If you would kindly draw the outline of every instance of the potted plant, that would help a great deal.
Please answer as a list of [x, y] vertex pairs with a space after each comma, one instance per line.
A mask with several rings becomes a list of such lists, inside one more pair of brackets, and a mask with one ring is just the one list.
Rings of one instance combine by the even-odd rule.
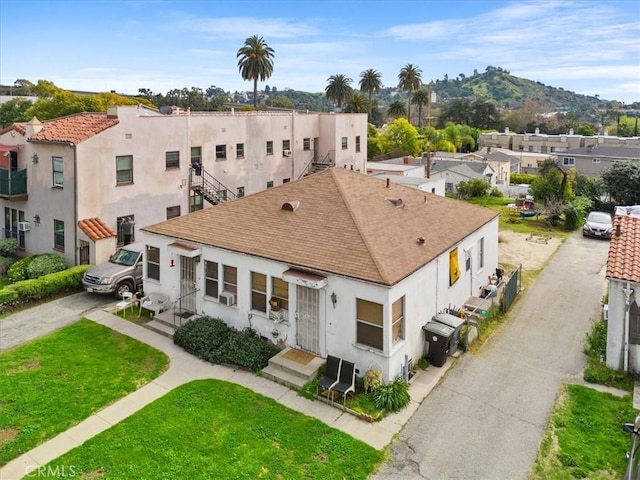
[[275, 297], [271, 297], [270, 301], [269, 299], [269, 304], [271, 308], [272, 311], [279, 311], [281, 307], [280, 306], [280, 301], [279, 299]]

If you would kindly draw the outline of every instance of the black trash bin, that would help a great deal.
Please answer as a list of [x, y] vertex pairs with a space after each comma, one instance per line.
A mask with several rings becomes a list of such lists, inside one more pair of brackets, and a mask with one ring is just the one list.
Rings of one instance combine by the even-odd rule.
[[433, 317], [433, 321], [446, 325], [453, 328], [454, 332], [451, 338], [449, 349], [449, 355], [453, 356], [457, 351], [460, 340], [462, 326], [465, 324], [465, 320], [459, 317], [446, 313], [440, 313]]
[[433, 366], [440, 367], [445, 364], [451, 339], [454, 333], [455, 329], [446, 325], [436, 322], [430, 322], [425, 325], [422, 328], [425, 334], [425, 340], [428, 347], [427, 357]]

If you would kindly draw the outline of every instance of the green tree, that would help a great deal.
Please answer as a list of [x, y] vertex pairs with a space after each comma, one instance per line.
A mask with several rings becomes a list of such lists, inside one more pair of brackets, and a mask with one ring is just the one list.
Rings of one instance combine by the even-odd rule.
[[398, 76], [399, 82], [398, 86], [400, 89], [408, 92], [409, 96], [407, 104], [407, 116], [410, 123], [411, 120], [411, 110], [412, 92], [418, 89], [422, 84], [422, 70], [412, 64], [406, 64], [400, 71]]
[[617, 205], [633, 205], [640, 204], [640, 164], [637, 162], [629, 161], [627, 162], [617, 162], [603, 172], [601, 176], [604, 188], [610, 195]]
[[354, 92], [347, 102], [345, 109], [346, 112], [353, 113], [367, 113], [369, 109], [368, 101], [366, 97], [360, 93]]
[[380, 136], [380, 145], [383, 154], [390, 154], [394, 156], [412, 155], [419, 155], [421, 148], [421, 143], [417, 129], [404, 118], [397, 118], [387, 126]]
[[463, 199], [483, 197], [488, 195], [491, 188], [490, 184], [486, 180], [482, 179], [471, 179], [473, 180], [463, 181], [459, 182], [456, 188], [457, 194], [459, 198]]
[[591, 125], [582, 123], [580, 124], [579, 124], [576, 130], [576, 134], [586, 136], [594, 136], [598, 133], [595, 127]]
[[391, 118], [398, 118], [406, 115], [407, 111], [403, 102], [399, 100], [394, 100], [396, 101], [391, 102], [387, 108], [387, 116]]
[[418, 126], [421, 127], [422, 125], [422, 115], [423, 107], [427, 105], [429, 100], [429, 94], [427, 90], [421, 88], [415, 91], [412, 96], [411, 103], [418, 105]]
[[294, 109], [295, 107], [294, 103], [288, 98], [286, 96], [282, 95], [278, 95], [272, 100], [271, 101], [271, 106], [278, 108], [290, 109]]
[[438, 118], [438, 126], [443, 127], [449, 122], [456, 124], [471, 124], [472, 112], [470, 101], [464, 99], [456, 98], [441, 108], [439, 117]]
[[258, 95], [257, 84], [258, 80], [263, 81], [269, 78], [273, 72], [273, 64], [274, 50], [268, 46], [262, 37], [255, 35], [245, 39], [244, 45], [237, 51], [238, 65], [239, 71], [243, 79], [253, 81], [253, 105], [256, 109]]
[[373, 124], [369, 123], [367, 127], [367, 160], [372, 160], [381, 153], [380, 145], [380, 141], [379, 132], [377, 128]]
[[368, 69], [360, 73], [360, 77], [361, 79], [359, 83], [360, 89], [362, 92], [366, 92], [368, 96], [368, 104], [369, 108], [368, 112], [371, 116], [372, 101], [373, 93], [379, 92], [382, 88], [382, 80], [381, 82], [382, 74], [374, 69]]
[[327, 80], [328, 84], [325, 89], [326, 98], [333, 101], [337, 104], [338, 109], [341, 109], [343, 102], [350, 99], [353, 94], [353, 91], [351, 87], [352, 79], [342, 74], [331, 75]]
[[0, 128], [5, 128], [17, 122], [24, 122], [29, 121], [28, 110], [32, 105], [31, 101], [21, 97], [16, 97], [0, 105]]

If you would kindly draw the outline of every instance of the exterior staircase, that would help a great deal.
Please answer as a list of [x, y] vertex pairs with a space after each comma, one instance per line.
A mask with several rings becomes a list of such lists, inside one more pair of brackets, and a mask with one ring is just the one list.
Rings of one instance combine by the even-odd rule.
[[217, 205], [226, 201], [237, 199], [236, 194], [203, 169], [200, 167], [197, 169], [191, 169], [191, 190], [196, 193], [202, 195], [203, 199], [213, 205]]
[[[316, 377], [320, 368], [326, 361], [321, 358], [295, 349], [287, 348], [270, 359], [268, 366], [262, 370], [262, 375], [266, 378], [294, 389], [301, 390], [304, 385]], [[313, 356], [307, 363], [302, 363], [296, 359], [297, 356], [303, 357]], [[299, 355], [294, 354], [299, 353]]]
[[192, 314], [188, 316], [184, 315], [174, 315], [173, 311], [167, 310], [155, 315], [152, 320], [144, 325], [144, 327], [169, 338], [173, 338], [174, 333], [176, 329], [191, 319], [198, 317], [198, 314]]

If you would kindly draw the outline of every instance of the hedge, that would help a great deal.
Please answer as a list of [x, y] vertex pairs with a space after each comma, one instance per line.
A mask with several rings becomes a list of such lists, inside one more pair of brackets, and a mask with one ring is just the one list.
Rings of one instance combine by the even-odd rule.
[[6, 286], [0, 289], [0, 312], [8, 307], [12, 307], [43, 299], [60, 293], [80, 290], [82, 287], [82, 279], [85, 271], [92, 267], [92, 265], [80, 265], [58, 272], [42, 276], [36, 279], [22, 280]]

